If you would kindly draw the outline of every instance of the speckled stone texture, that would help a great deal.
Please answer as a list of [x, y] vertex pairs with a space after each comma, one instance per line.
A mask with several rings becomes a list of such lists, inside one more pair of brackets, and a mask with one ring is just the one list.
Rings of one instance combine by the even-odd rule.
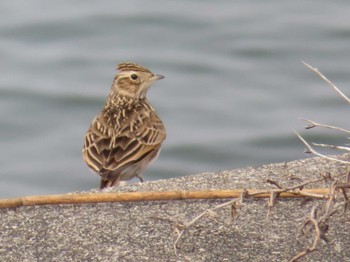
[[[325, 200], [279, 199], [273, 208], [270, 215], [267, 219], [267, 199], [245, 199], [241, 207], [237, 210], [238, 216], [230, 219], [230, 207], [225, 207], [217, 211], [215, 215], [206, 215], [185, 231], [178, 244], [177, 256], [175, 255], [173, 246], [177, 236], [177, 226], [189, 222], [199, 214], [229, 200], [191, 200], [115, 203], [109, 203], [23, 207], [11, 209], [0, 209], [1, 232], [0, 237], [0, 261], [209, 261], [287, 261], [310, 244], [307, 238], [301, 235], [300, 228], [314, 205], [323, 206]], [[284, 186], [288, 186], [318, 177], [328, 171], [334, 177], [343, 178], [348, 172], [348, 166], [319, 158], [311, 158], [286, 163], [272, 164], [262, 166], [215, 173], [206, 173], [184, 177], [136, 184], [115, 189], [119, 191], [152, 191], [251, 188], [275, 188], [270, 184], [266, 183], [266, 179], [272, 179]], [[304, 257], [299, 261], [350, 261], [350, 226], [349, 211], [332, 216], [327, 234], [328, 242], [321, 240], [318, 250]], [[330, 185], [322, 182], [311, 187], [327, 187]], [[337, 156], [347, 160], [349, 155]]]

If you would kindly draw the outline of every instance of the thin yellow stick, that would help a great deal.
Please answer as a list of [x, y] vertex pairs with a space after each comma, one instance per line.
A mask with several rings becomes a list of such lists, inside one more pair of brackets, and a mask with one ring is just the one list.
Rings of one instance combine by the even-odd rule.
[[71, 194], [51, 195], [21, 197], [9, 199], [0, 199], [0, 208], [13, 208], [23, 206], [45, 205], [68, 204], [96, 203], [103, 202], [123, 202], [146, 201], [182, 200], [189, 199], [214, 199], [237, 198], [241, 196], [241, 194], [257, 198], [268, 198], [272, 192], [278, 193], [280, 198], [299, 197], [310, 197], [314, 198], [327, 199], [329, 194], [329, 189], [325, 188], [315, 188], [311, 189], [295, 190], [287, 192], [281, 192], [281, 189], [251, 189], [247, 190], [243, 189], [229, 190], [212, 190], [190, 191], [177, 191], [155, 192], [138, 192], [96, 193]]

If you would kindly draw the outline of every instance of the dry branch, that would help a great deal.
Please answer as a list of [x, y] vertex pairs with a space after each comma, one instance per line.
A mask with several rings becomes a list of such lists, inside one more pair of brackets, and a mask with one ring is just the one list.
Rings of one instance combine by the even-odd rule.
[[311, 153], [313, 154], [329, 160], [334, 161], [345, 164], [350, 164], [350, 162], [348, 161], [341, 160], [336, 158], [330, 157], [320, 153], [313, 148], [298, 132], [294, 131], [294, 132], [297, 136], [304, 144], [307, 148], [306, 154], [307, 153]]
[[23, 206], [45, 205], [68, 204], [97, 203], [102, 202], [123, 202], [146, 201], [180, 200], [189, 199], [223, 199], [240, 197], [243, 192], [249, 196], [260, 198], [269, 198], [272, 191], [273, 192], [280, 193], [280, 197], [284, 198], [289, 197], [299, 197], [308, 196], [316, 198], [324, 199], [328, 197], [329, 189], [323, 188], [313, 188], [315, 189], [291, 190], [287, 193], [285, 189], [251, 189], [247, 190], [243, 189], [227, 190], [212, 190], [190, 191], [177, 191], [155, 192], [128, 192], [106, 193], [65, 194], [59, 195], [31, 196], [8, 199], [0, 199], [0, 208], [11, 208]]
[[307, 248], [295, 256], [290, 260], [290, 262], [294, 262], [312, 252], [315, 251], [321, 238], [321, 231], [319, 225], [319, 223], [316, 217], [316, 207], [313, 207], [313, 208], [310, 215], [308, 219], [304, 224], [304, 227], [310, 223], [311, 223], [314, 229], [315, 233], [314, 240], [311, 246]]
[[[304, 62], [302, 62], [303, 64], [314, 72], [322, 79], [327, 83], [344, 99], [349, 103], [350, 103], [350, 98], [349, 98], [339, 89], [326, 77], [316, 68], [311, 66], [308, 64]], [[303, 137], [296, 132], [295, 132], [299, 139], [305, 144], [308, 149], [305, 153], [311, 153], [326, 159], [339, 162], [341, 163], [350, 164], [350, 162], [349, 161], [345, 161], [330, 157], [320, 153], [311, 146], [306, 140], [302, 138]], [[311, 120], [302, 118], [303, 121], [309, 122], [309, 125], [305, 126], [306, 129], [310, 129], [316, 127], [321, 127], [335, 130], [347, 133], [348, 135], [350, 132], [350, 130], [349, 130], [342, 128], [333, 126], [321, 124]], [[338, 146], [322, 144], [312, 143], [314, 146], [323, 147], [327, 147], [332, 149], [350, 151], [350, 148]]]
[[[296, 261], [310, 253], [316, 250], [321, 239], [327, 241], [326, 234], [328, 227], [330, 217], [337, 213], [343, 209], [345, 211], [349, 203], [349, 199], [347, 195], [346, 190], [350, 187], [349, 180], [349, 175], [348, 173], [346, 183], [339, 183], [337, 179], [334, 180], [330, 188], [330, 194], [327, 203], [321, 208], [313, 207], [310, 215], [303, 226], [303, 231], [305, 235], [308, 232], [306, 227], [311, 225], [311, 229], [308, 230], [314, 232], [314, 236], [312, 244], [290, 260], [292, 262]], [[306, 153], [311, 153], [329, 160], [345, 164], [350, 164], [349, 161], [340, 160], [320, 153], [314, 149], [313, 146], [333, 149], [339, 150], [350, 151], [349, 147], [331, 145], [320, 143], [311, 143], [312, 147], [302, 136], [295, 132], [298, 137], [304, 144], [307, 148]], [[322, 79], [326, 82], [344, 99], [350, 104], [350, 99], [343, 93], [327, 78], [317, 69], [304, 62], [302, 63], [317, 74]], [[350, 134], [349, 130], [342, 128], [318, 123], [308, 119], [301, 119], [309, 123], [305, 128], [310, 129], [316, 127], [321, 127], [343, 132]], [[337, 189], [341, 191], [343, 198], [336, 196]], [[317, 214], [317, 210], [319, 210], [320, 215]]]
[[[346, 189], [350, 188], [350, 183], [339, 183], [337, 179], [333, 181], [333, 182], [330, 188], [330, 192], [328, 200], [323, 209], [319, 208], [321, 215], [316, 214], [318, 209], [315, 205], [313, 208], [310, 215], [303, 225], [303, 231], [306, 236], [307, 231], [305, 227], [311, 224], [312, 228], [315, 233], [312, 245], [306, 248], [301, 252], [292, 258], [289, 262], [294, 262], [312, 252], [316, 250], [321, 239], [327, 242], [326, 234], [328, 230], [329, 224], [329, 219], [334, 215], [338, 213], [342, 210], [345, 212], [346, 208], [349, 203], [349, 200], [345, 190]], [[343, 199], [337, 202], [336, 191], [340, 190], [343, 195]]]
[[316, 68], [304, 62], [302, 62], [303, 64], [314, 72], [321, 78], [326, 82], [342, 97], [349, 103], [350, 103], [350, 99], [341, 91], [337, 88], [335, 84], [334, 84], [326, 77]]
[[[177, 255], [177, 244], [181, 238], [186, 229], [187, 229], [196, 223], [199, 219], [203, 217], [207, 214], [215, 214], [215, 211], [226, 206], [231, 205], [231, 220], [236, 213], [236, 207], [241, 206], [245, 197], [261, 197], [262, 195], [269, 198], [268, 203], [268, 211], [266, 217], [267, 219], [270, 214], [275, 202], [277, 198], [281, 197], [285, 197], [285, 193], [291, 193], [296, 194], [300, 196], [306, 196], [311, 197], [320, 198], [321, 194], [316, 193], [308, 191], [314, 189], [304, 189], [304, 186], [315, 183], [328, 180], [331, 178], [326, 176], [322, 176], [321, 178], [306, 181], [302, 183], [292, 186], [288, 187], [284, 187], [276, 181], [272, 180], [267, 180], [266, 182], [278, 187], [278, 189], [271, 189], [266, 191], [254, 192], [251, 190], [242, 190], [240, 196], [234, 199], [219, 205], [215, 206], [214, 208], [208, 209], [203, 212], [190, 221], [186, 223], [177, 224], [176, 228], [177, 230], [178, 236], [174, 243], [174, 246], [173, 246], [175, 254]], [[321, 195], [323, 199], [327, 198], [328, 199], [330, 195]]]
[[350, 152], [350, 148], [349, 147], [337, 146], [328, 144], [312, 143], [315, 146], [319, 147], [323, 147], [332, 149], [343, 150], [349, 152]]
[[303, 128], [308, 129], [310, 129], [316, 127], [321, 127], [326, 128], [343, 132], [348, 133], [350, 134], [350, 130], [345, 129], [343, 128], [327, 125], [316, 122], [315, 121], [303, 118], [299, 118], [302, 120], [311, 123]]
[[231, 219], [232, 217], [232, 207], [235, 208], [235, 206], [240, 205], [236, 203], [242, 201], [244, 193], [246, 192], [242, 192], [241, 195], [241, 197], [235, 199], [216, 206], [215, 207], [211, 209], [207, 209], [207, 210], [198, 215], [193, 219], [189, 222], [185, 224], [178, 225], [177, 228], [179, 229], [177, 238], [175, 241], [173, 246], [175, 255], [179, 255], [177, 253], [177, 244], [181, 238], [186, 229], [187, 229], [193, 225], [201, 218], [207, 214], [216, 214], [215, 211], [224, 207], [227, 206], [231, 205]]

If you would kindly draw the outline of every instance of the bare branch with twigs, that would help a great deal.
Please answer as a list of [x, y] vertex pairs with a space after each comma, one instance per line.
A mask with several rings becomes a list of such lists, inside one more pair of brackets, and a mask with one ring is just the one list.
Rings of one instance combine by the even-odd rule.
[[[347, 207], [349, 203], [349, 199], [346, 193], [345, 189], [350, 188], [350, 183], [339, 183], [337, 179], [333, 181], [333, 182], [330, 188], [330, 192], [328, 200], [324, 207], [324, 209], [319, 211], [324, 213], [321, 215], [317, 215], [317, 208], [318, 207], [314, 206], [309, 217], [305, 222], [302, 229], [305, 235], [310, 231], [306, 227], [311, 224], [313, 229], [315, 233], [314, 238], [312, 245], [308, 247], [298, 254], [291, 259], [290, 262], [294, 262], [312, 252], [316, 250], [321, 239], [327, 242], [326, 234], [328, 230], [329, 219], [334, 215], [338, 213], [342, 210], [345, 212]], [[343, 196], [343, 201], [336, 194], [336, 190], [340, 190]]]
[[180, 223], [175, 226], [178, 232], [177, 240], [176, 239], [173, 246], [175, 255], [177, 255], [177, 245], [179, 241], [183, 235], [186, 229], [192, 226], [200, 219], [206, 215], [211, 214], [215, 214], [215, 211], [224, 207], [231, 205], [231, 220], [235, 214], [237, 216], [237, 207], [241, 206], [244, 198], [257, 196], [261, 194], [269, 194], [270, 196], [268, 202], [268, 211], [266, 216], [266, 220], [268, 218], [271, 212], [273, 207], [276, 200], [281, 194], [286, 192], [320, 199], [325, 199], [325, 195], [303, 192], [304, 186], [315, 183], [328, 180], [330, 178], [322, 175], [322, 178], [311, 180], [306, 181], [296, 185], [285, 188], [276, 181], [271, 180], [265, 181], [278, 187], [278, 189], [271, 189], [263, 191], [249, 193], [249, 191], [242, 191], [239, 197], [219, 205], [211, 209], [206, 210], [187, 223]]
[[[349, 203], [349, 199], [346, 192], [346, 189], [350, 188], [349, 179], [349, 174], [346, 183], [339, 183], [337, 179], [334, 180], [330, 188], [330, 192], [328, 200], [324, 207], [323, 211], [319, 211], [323, 214], [318, 216], [317, 212], [318, 208], [314, 206], [309, 217], [303, 226], [303, 231], [305, 235], [307, 232], [306, 227], [311, 224], [312, 228], [315, 233], [313, 242], [311, 246], [305, 249], [290, 260], [292, 262], [296, 261], [299, 259], [316, 250], [320, 240], [322, 239], [327, 241], [325, 234], [328, 229], [328, 222], [331, 217], [342, 209], [345, 211]], [[350, 162], [330, 157], [320, 153], [313, 148], [313, 146], [347, 151], [350, 152], [350, 147], [338, 146], [321, 143], [310, 143], [313, 145], [311, 146], [298, 132], [294, 131], [297, 136], [304, 144], [307, 148], [306, 153], [310, 153], [332, 161], [346, 164], [350, 164]], [[326, 82], [344, 99], [350, 104], [350, 99], [342, 92], [327, 78], [316, 68], [304, 62], [301, 62], [307, 67], [317, 74], [322, 79]], [[349, 134], [350, 130], [333, 126], [321, 124], [311, 120], [301, 118], [310, 124], [304, 128], [309, 129], [316, 127], [321, 127], [343, 132]], [[338, 198], [336, 194], [337, 189], [341, 191], [344, 200], [337, 203]]]
[[[344, 99], [349, 103], [350, 103], [350, 99], [338, 88], [337, 88], [335, 84], [326, 77], [316, 68], [304, 62], [302, 62], [303, 64], [314, 72], [322, 79], [327, 83]], [[304, 143], [308, 150], [307, 149], [306, 153], [311, 153], [313, 154], [329, 160], [336, 161], [341, 163], [350, 164], [350, 162], [349, 161], [345, 161], [333, 158], [334, 157], [329, 157], [321, 153], [320, 153], [311, 146], [301, 135], [296, 132], [295, 132], [299, 139]], [[309, 125], [305, 126], [306, 129], [310, 129], [316, 127], [321, 127], [339, 131], [344, 132], [348, 134], [350, 134], [350, 130], [349, 130], [342, 128], [329, 125], [322, 124], [314, 121], [312, 120], [301, 118], [303, 120], [309, 123]], [[348, 147], [331, 145], [323, 144], [313, 143], [312, 142], [313, 146], [322, 147], [327, 147], [332, 149], [341, 150], [347, 151], [350, 152], [350, 148]]]
[[338, 159], [331, 157], [325, 155], [320, 153], [313, 148], [298, 132], [294, 131], [294, 132], [297, 136], [304, 144], [307, 148], [306, 154], [307, 153], [311, 153], [313, 154], [329, 160], [334, 161], [345, 164], [350, 164], [350, 162]]

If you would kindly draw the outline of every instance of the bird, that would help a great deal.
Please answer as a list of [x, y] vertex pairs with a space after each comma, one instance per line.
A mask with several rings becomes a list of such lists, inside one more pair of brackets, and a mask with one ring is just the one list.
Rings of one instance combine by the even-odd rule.
[[132, 62], [125, 62], [117, 65], [118, 72], [114, 79], [109, 93], [101, 112], [93, 119], [89, 128], [85, 135], [82, 150], [83, 159], [89, 168], [96, 172], [101, 176], [100, 185], [100, 189], [118, 186], [124, 181], [124, 182], [136, 177], [143, 181], [142, 173], [148, 166], [152, 162], [158, 157], [163, 142], [166, 138], [166, 131], [163, 123], [152, 106], [148, 101], [146, 97], [147, 92], [152, 84], [156, 81], [164, 78], [164, 76], [152, 73], [149, 69]]

